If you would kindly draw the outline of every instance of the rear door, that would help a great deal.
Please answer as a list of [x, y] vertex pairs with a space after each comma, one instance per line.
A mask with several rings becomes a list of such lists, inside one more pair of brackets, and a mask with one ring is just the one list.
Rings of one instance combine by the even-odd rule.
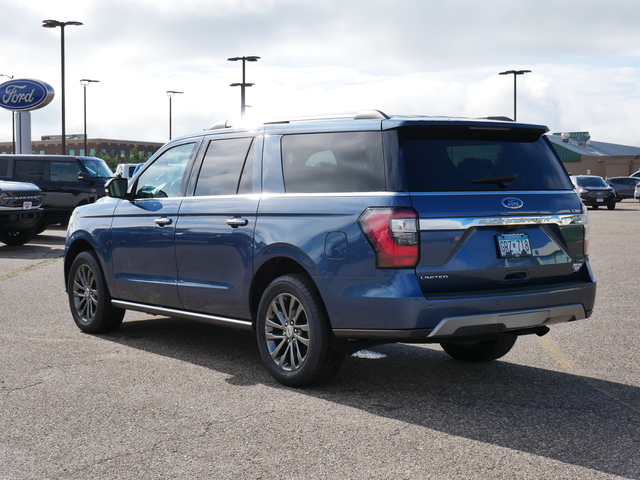
[[526, 129], [467, 127], [459, 125], [455, 127], [419, 127], [400, 129], [399, 136], [408, 189], [411, 193], [413, 205], [419, 215], [421, 256], [416, 270], [423, 293], [428, 296], [447, 296], [492, 291], [508, 288], [522, 288], [569, 281], [576, 278], [584, 260], [583, 243], [584, 229], [580, 203], [563, 168], [538, 130]]
[[181, 205], [175, 235], [175, 252], [178, 269], [177, 275], [179, 296], [185, 309], [193, 311], [245, 319], [250, 319], [248, 291], [253, 272], [254, 232], [260, 192], [260, 162], [262, 147], [262, 137], [247, 136], [228, 138], [208, 138], [203, 146], [206, 150], [201, 164], [194, 169], [191, 188], [194, 195], [186, 197]]

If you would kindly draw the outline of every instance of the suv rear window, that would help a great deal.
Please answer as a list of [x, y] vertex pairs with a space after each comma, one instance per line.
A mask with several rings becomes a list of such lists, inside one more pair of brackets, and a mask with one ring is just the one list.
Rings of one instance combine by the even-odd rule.
[[411, 127], [398, 129], [407, 182], [409, 191], [485, 191], [510, 189], [515, 190], [560, 190], [572, 188], [568, 176], [539, 130], [515, 129], [474, 129], [470, 127]]
[[282, 159], [286, 193], [315, 193], [383, 191], [385, 187], [382, 142], [381, 132], [350, 132], [346, 133], [330, 133], [285, 135], [282, 139]]

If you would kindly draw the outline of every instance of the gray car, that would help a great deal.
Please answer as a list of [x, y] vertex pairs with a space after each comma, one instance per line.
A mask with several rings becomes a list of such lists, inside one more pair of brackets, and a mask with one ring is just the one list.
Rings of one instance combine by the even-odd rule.
[[634, 198], [634, 194], [636, 185], [640, 182], [640, 177], [634, 177], [630, 176], [628, 177], [611, 177], [605, 180], [615, 191], [617, 201], [620, 201], [624, 199]]

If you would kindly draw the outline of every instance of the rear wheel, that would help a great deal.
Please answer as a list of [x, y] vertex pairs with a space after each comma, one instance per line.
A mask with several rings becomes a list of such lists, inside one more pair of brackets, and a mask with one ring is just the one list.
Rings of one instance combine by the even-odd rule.
[[21, 245], [27, 243], [35, 237], [37, 233], [36, 226], [29, 228], [21, 230], [8, 230], [0, 231], [0, 241], [8, 245], [16, 246]]
[[256, 332], [260, 353], [267, 368], [274, 378], [281, 383], [289, 386], [300, 387], [308, 386], [326, 381], [337, 372], [345, 354], [337, 347], [323, 303], [312, 281], [304, 275], [285, 275], [274, 280], [265, 291], [260, 302], [256, 326]]
[[111, 299], [100, 263], [93, 252], [86, 251], [79, 254], [73, 262], [69, 274], [67, 287], [70, 307], [75, 322], [82, 331], [90, 333], [102, 333], [116, 330], [121, 324], [126, 310], [111, 306]]
[[499, 337], [487, 340], [470, 341], [458, 343], [441, 343], [441, 347], [452, 357], [457, 360], [468, 362], [486, 362], [500, 358], [508, 353], [514, 345], [517, 339], [516, 335], [508, 333], [502, 333]]

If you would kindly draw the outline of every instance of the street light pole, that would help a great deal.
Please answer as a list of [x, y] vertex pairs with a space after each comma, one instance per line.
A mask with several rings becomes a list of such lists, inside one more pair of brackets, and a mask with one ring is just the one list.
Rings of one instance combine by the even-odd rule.
[[173, 95], [178, 94], [182, 94], [185, 92], [177, 91], [168, 91], [166, 92], [169, 97], [169, 140], [173, 139], [172, 138], [172, 99]]
[[43, 20], [43, 24], [42, 27], [47, 28], [52, 28], [61, 27], [61, 82], [62, 126], [62, 155], [66, 155], [66, 135], [65, 112], [65, 54], [64, 31], [64, 27], [68, 25], [78, 26], [83, 25], [81, 22], [73, 21], [62, 22], [55, 20]]
[[531, 70], [507, 70], [509, 71], [499, 72], [500, 76], [501, 75], [513, 74], [514, 82], [514, 121], [518, 120], [517, 119], [516, 112], [517, 114], [516, 105], [516, 79], [518, 75], [523, 75], [527, 73], [531, 73]]
[[87, 129], [87, 85], [90, 83], [98, 83], [100, 80], [84, 79], [79, 80], [81, 84], [84, 88], [84, 155], [88, 155], [88, 150]]
[[[15, 128], [15, 112], [11, 111], [12, 119], [12, 154], [15, 154], [16, 149]], [[9, 78], [12, 79], [15, 77], [13, 76], [0, 73], [0, 77], [4, 76]]]
[[245, 97], [245, 88], [255, 85], [252, 83], [247, 83], [245, 77], [245, 61], [256, 62], [261, 58], [257, 56], [243, 56], [241, 57], [236, 57], [228, 58], [228, 61], [242, 61], [242, 83], [233, 83], [229, 86], [241, 86], [241, 116], [244, 117], [246, 108]]

